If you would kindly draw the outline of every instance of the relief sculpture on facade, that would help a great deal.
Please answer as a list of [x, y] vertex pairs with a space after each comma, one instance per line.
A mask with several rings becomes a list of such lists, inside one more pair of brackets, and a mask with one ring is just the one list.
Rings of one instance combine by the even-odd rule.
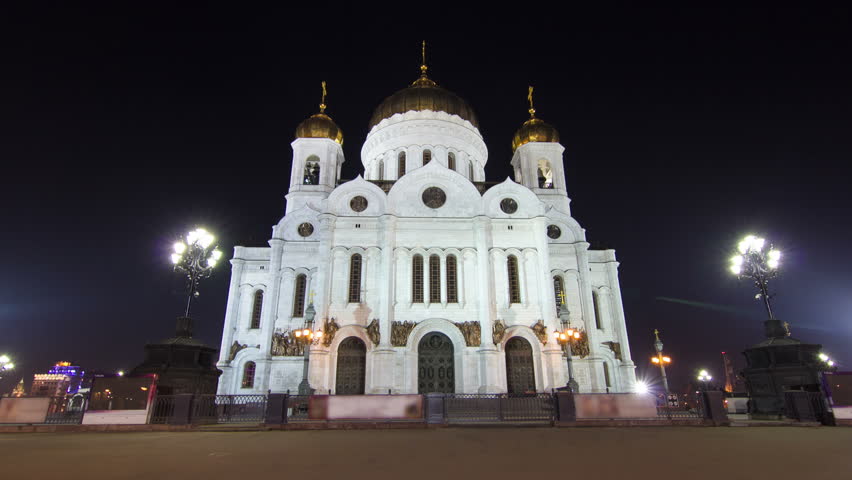
[[534, 333], [542, 344], [544, 346], [547, 342], [547, 329], [542, 320], [540, 319], [531, 327]]
[[366, 328], [366, 332], [374, 346], [378, 346], [381, 338], [379, 324], [378, 320], [374, 318]]
[[291, 335], [291, 331], [280, 331], [274, 333], [272, 338], [271, 351], [271, 356], [302, 356], [304, 353], [304, 348], [301, 342], [296, 342], [295, 337]]
[[498, 346], [502, 341], [505, 335], [506, 327], [502, 320], [497, 319], [493, 326], [492, 333], [493, 343]]
[[614, 354], [615, 359], [622, 361], [622, 355], [620, 343], [611, 341], [606, 341], [608, 342], [603, 342], [603, 345], [607, 346]]
[[337, 323], [335, 318], [331, 318], [330, 320], [328, 319], [324, 321], [323, 331], [322, 344], [327, 347], [330, 346], [336, 333], [340, 327]]
[[480, 346], [481, 342], [481, 328], [479, 322], [471, 321], [454, 324], [461, 330], [467, 346]]
[[247, 344], [240, 344], [236, 341], [234, 341], [234, 342], [230, 348], [229, 357], [229, 362], [234, 360], [238, 352], [245, 348], [247, 348]]
[[405, 322], [393, 321], [391, 329], [391, 342], [392, 346], [406, 346], [410, 333], [416, 325], [416, 322], [406, 321]]
[[571, 345], [572, 355], [584, 358], [590, 354], [590, 349], [588, 341], [588, 336], [585, 331], [580, 330], [581, 334], [580, 339], [571, 339]]

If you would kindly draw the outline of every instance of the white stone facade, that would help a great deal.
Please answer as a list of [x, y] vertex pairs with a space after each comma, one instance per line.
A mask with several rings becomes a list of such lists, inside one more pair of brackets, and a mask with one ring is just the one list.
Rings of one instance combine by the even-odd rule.
[[[574, 358], [574, 371], [582, 392], [630, 392], [635, 380], [626, 330], [614, 250], [590, 251], [584, 231], [570, 214], [560, 143], [530, 142], [518, 148], [512, 160], [517, 183], [509, 178], [498, 184], [484, 184], [487, 149], [477, 127], [455, 115], [427, 110], [396, 114], [372, 128], [361, 150], [364, 175], [339, 185], [343, 151], [335, 141], [323, 138], [299, 138], [293, 141], [293, 168], [285, 215], [274, 228], [267, 248], [236, 247], [218, 367], [223, 370], [218, 389], [220, 394], [295, 392], [302, 377], [303, 356], [273, 356], [273, 335], [302, 327], [304, 309], [312, 299], [316, 312], [315, 329], [322, 329], [328, 318], [340, 325], [329, 345], [318, 342], [310, 350], [309, 384], [320, 393], [338, 393], [339, 344], [355, 336], [365, 345], [363, 393], [418, 393], [421, 389], [420, 340], [433, 332], [441, 332], [452, 344], [452, 391], [459, 393], [500, 393], [509, 388], [505, 348], [511, 338], [520, 337], [530, 345], [534, 390], [542, 392], [567, 385], [568, 376], [565, 358], [552, 333], [559, 328], [554, 277], [561, 278], [572, 327], [582, 329], [588, 340], [589, 355]], [[434, 186], [444, 191], [446, 202], [437, 209], [424, 204], [423, 191]], [[395, 322], [415, 322], [402, 345], [394, 345], [390, 334]], [[458, 324], [475, 321], [480, 327], [480, 344], [469, 345]], [[552, 188], [538, 188], [537, 164], [551, 168]], [[314, 185], [304, 185], [305, 162], [318, 162], [320, 170]], [[361, 257], [360, 278], [351, 279], [352, 256]], [[417, 255], [422, 257], [422, 282], [412, 279]], [[380, 340], [375, 344], [366, 329], [376, 319]], [[513, 199], [517, 210], [507, 214], [500, 206], [504, 199]], [[352, 199], [359, 196], [367, 200], [363, 211], [353, 210]], [[246, 362], [254, 362], [253, 381], [245, 382]], [[532, 327], [540, 321], [546, 328], [546, 336], [537, 336]], [[494, 340], [495, 322], [506, 328], [498, 342]], [[400, 154], [405, 154], [405, 173], [400, 175]], [[547, 235], [550, 225], [558, 227], [560, 235]], [[305, 283], [301, 292], [296, 279], [303, 275]], [[425, 150], [431, 153], [431, 161], [423, 165]], [[259, 312], [255, 296], [263, 291]], [[351, 283], [358, 281], [355, 300]]]

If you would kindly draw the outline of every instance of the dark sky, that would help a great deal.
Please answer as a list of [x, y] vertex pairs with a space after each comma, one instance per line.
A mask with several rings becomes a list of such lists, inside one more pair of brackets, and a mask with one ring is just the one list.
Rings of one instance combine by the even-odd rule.
[[[129, 369], [142, 360], [142, 345], [171, 335], [183, 302], [168, 260], [170, 244], [186, 229], [202, 224], [217, 233], [228, 256], [234, 245], [263, 246], [283, 213], [295, 126], [317, 110], [320, 80], [329, 82], [328, 112], [346, 133], [344, 179], [361, 173], [360, 150], [372, 111], [381, 100], [417, 78], [421, 39], [427, 39], [431, 78], [469, 101], [478, 114], [489, 151], [487, 178], [500, 181], [510, 173], [511, 136], [526, 118], [526, 85], [535, 84], [537, 114], [560, 130], [573, 214], [587, 230], [588, 240], [617, 249], [631, 346], [640, 377], [655, 375], [648, 362], [655, 328], [662, 330], [675, 386], [683, 384], [700, 366], [721, 378], [720, 350], [730, 351], [739, 364], [743, 348], [762, 339], [763, 311], [748, 285], [727, 274], [728, 259], [739, 237], [752, 232], [764, 235], [783, 250], [783, 273], [774, 284], [777, 316], [791, 323], [796, 337], [821, 344], [848, 370], [851, 364], [850, 198], [847, 163], [852, 159], [852, 110], [849, 11], [808, 9], [651, 10], [647, 9], [546, 10], [523, 7], [469, 11], [438, 4], [366, 12], [361, 7], [265, 11], [240, 7], [182, 9], [145, 3], [135, 10], [54, 7], [22, 12], [4, 5], [0, 14], [0, 159], [4, 168], [0, 180], [0, 351], [14, 356], [19, 370], [0, 384], [0, 391], [59, 360], [70, 360], [89, 369]], [[229, 278], [228, 264], [203, 285], [196, 315], [196, 336], [218, 347]]]

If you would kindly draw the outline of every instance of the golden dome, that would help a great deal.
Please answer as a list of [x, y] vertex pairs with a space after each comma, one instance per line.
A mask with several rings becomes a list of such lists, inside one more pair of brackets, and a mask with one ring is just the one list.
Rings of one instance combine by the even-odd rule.
[[320, 104], [320, 112], [313, 115], [299, 124], [295, 133], [295, 138], [327, 138], [333, 140], [342, 146], [343, 140], [343, 134], [340, 129], [330, 117], [324, 113], [326, 108], [325, 101], [327, 95], [326, 82], [322, 81], [322, 100]]
[[519, 147], [527, 143], [534, 142], [559, 142], [559, 133], [555, 128], [542, 120], [535, 117], [535, 110], [533, 106], [533, 87], [529, 86], [528, 100], [530, 104], [530, 110], [529, 108], [530, 118], [515, 132], [512, 142], [512, 148], [513, 152]]
[[423, 72], [420, 78], [410, 86], [395, 93], [386, 99], [376, 108], [370, 121], [368, 129], [372, 128], [384, 119], [389, 118], [395, 114], [400, 114], [410, 111], [421, 111], [428, 110], [456, 115], [472, 124], [478, 128], [478, 121], [472, 108], [459, 96], [439, 86], [425, 75], [425, 65], [421, 67]]
[[329, 116], [322, 112], [313, 115], [299, 124], [295, 133], [295, 138], [328, 138], [342, 145], [343, 141], [343, 134], [341, 130]]

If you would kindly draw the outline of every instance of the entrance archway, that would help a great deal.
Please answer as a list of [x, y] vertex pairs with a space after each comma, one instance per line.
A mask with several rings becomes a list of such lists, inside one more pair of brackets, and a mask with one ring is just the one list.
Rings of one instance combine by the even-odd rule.
[[513, 337], [506, 342], [505, 351], [507, 382], [507, 391], [511, 394], [518, 394], [535, 392], [535, 378], [532, 346], [526, 339], [519, 337]]
[[418, 393], [422, 394], [429, 393], [455, 393], [454, 369], [454, 349], [451, 340], [444, 334], [437, 332], [431, 332], [423, 337], [418, 344]]
[[338, 347], [337, 360], [336, 383], [335, 392], [339, 395], [351, 395], [364, 394], [365, 390], [366, 356], [366, 345], [362, 340], [354, 336], [350, 336], [341, 342]]

